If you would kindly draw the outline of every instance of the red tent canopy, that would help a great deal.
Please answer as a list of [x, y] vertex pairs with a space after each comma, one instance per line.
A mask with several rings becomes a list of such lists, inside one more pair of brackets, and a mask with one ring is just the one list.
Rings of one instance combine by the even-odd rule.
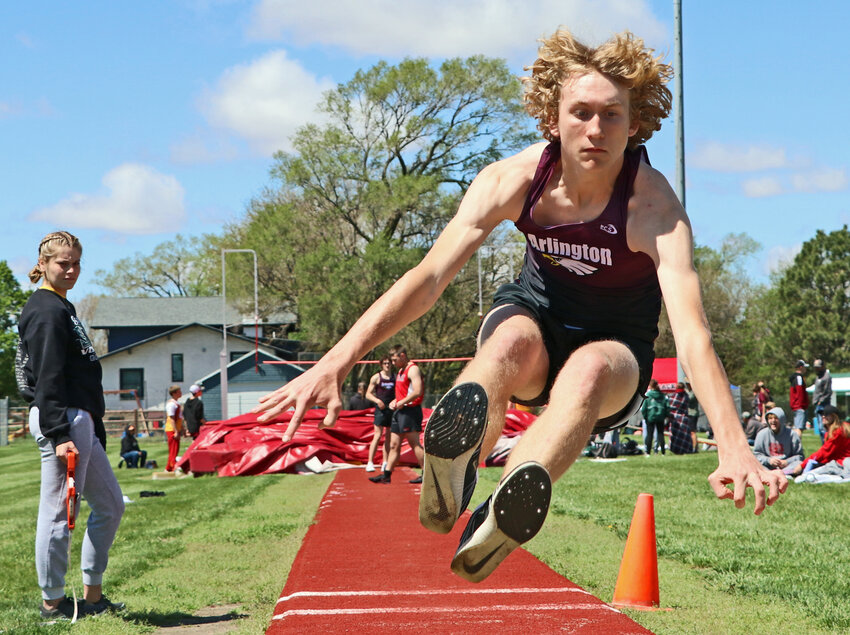
[[677, 358], [655, 358], [653, 365], [653, 372], [652, 377], [658, 381], [662, 391], [669, 392], [675, 391], [678, 378]]

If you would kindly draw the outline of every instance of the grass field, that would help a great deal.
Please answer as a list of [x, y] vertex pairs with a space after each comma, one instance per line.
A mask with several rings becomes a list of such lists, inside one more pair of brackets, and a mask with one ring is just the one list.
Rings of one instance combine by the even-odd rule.
[[[846, 547], [850, 515], [847, 485], [789, 485], [789, 492], [759, 518], [731, 504], [714, 498], [705, 478], [717, 462], [715, 453], [692, 456], [631, 457], [625, 462], [602, 463], [580, 460], [554, 488], [552, 507], [545, 528], [527, 547], [551, 567], [606, 601], [611, 600], [625, 540], [638, 493], [654, 494], [658, 543], [661, 603], [672, 611], [628, 612], [634, 619], [659, 634], [670, 633], [837, 633], [850, 631], [850, 569]], [[287, 573], [331, 476], [271, 476], [221, 479], [213, 477], [153, 481], [149, 470], [116, 471], [125, 494], [131, 498], [112, 555], [104, 587], [111, 598], [126, 602], [129, 608], [119, 616], [87, 617], [72, 628], [75, 633], [146, 633], [183, 622], [206, 607], [233, 607], [227, 626], [235, 633], [263, 633]], [[70, 624], [39, 627], [33, 549], [39, 478], [38, 453], [31, 439], [0, 449], [0, 494], [6, 510], [0, 517], [0, 631], [18, 633], [69, 632]], [[499, 469], [483, 469], [474, 504], [484, 499], [500, 476]], [[79, 594], [78, 555], [85, 524], [83, 517], [74, 533], [73, 579]], [[151, 457], [163, 465], [166, 448], [163, 442], [142, 440]], [[165, 497], [139, 499], [140, 490], [165, 490]], [[808, 434], [803, 443], [808, 452], [817, 446]], [[117, 443], [113, 441], [109, 452], [117, 465]]]

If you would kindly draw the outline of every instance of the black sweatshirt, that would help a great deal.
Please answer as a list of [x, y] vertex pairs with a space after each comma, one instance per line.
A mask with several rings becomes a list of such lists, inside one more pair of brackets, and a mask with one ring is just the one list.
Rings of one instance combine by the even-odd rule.
[[100, 362], [72, 304], [55, 292], [45, 289], [38, 289], [33, 293], [23, 309], [18, 323], [19, 347], [16, 362], [16, 373], [20, 392], [30, 405], [39, 408], [39, 423], [42, 434], [58, 445], [71, 440], [69, 433], [70, 427], [67, 415], [68, 408], [84, 409], [91, 414], [95, 424], [95, 433], [105, 449], [106, 437], [102, 420], [105, 410]]

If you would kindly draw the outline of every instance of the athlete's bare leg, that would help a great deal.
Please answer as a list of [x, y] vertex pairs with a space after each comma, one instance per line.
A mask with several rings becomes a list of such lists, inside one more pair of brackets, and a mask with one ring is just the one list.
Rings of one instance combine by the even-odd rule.
[[386, 471], [392, 472], [399, 459], [400, 455], [401, 436], [393, 431], [390, 436], [390, 447], [387, 460], [387, 464]]
[[388, 463], [390, 451], [391, 443], [391, 435], [389, 427], [384, 427], [383, 463]]
[[539, 462], [548, 470], [553, 482], [562, 476], [583, 450], [598, 419], [616, 414], [632, 400], [638, 387], [639, 369], [634, 355], [623, 343], [614, 341], [599, 341], [584, 345], [572, 354], [558, 375], [552, 388], [548, 407], [526, 431], [507, 459], [504, 471], [505, 475], [522, 463], [530, 460]]
[[[481, 385], [488, 397], [488, 425], [482, 445], [481, 458], [488, 456], [501, 435], [507, 404], [512, 395], [525, 400], [534, 399], [544, 390], [548, 371], [548, 357], [539, 328], [534, 320], [521, 310], [500, 323], [491, 330], [487, 330], [486, 317], [481, 334], [482, 342], [475, 356], [460, 374], [456, 383], [475, 382]], [[488, 317], [503, 308], [499, 306]]]
[[411, 431], [413, 432], [404, 433], [403, 437], [408, 443], [413, 451], [418, 463], [421, 469], [424, 463], [424, 451], [420, 442], [420, 432]]
[[[382, 431], [382, 427], [375, 424], [373, 432], [373, 437], [371, 441], [368, 453], [368, 457], [367, 461], [371, 464], [374, 463], [374, 460], [377, 448], [380, 442]], [[387, 454], [386, 450], [384, 456], [386, 461]]]

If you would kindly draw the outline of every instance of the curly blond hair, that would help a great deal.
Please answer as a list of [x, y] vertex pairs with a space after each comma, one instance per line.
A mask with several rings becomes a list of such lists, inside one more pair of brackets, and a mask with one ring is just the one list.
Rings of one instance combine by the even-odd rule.
[[[82, 255], [82, 247], [78, 238], [66, 231], [58, 231], [47, 234], [40, 242], [38, 252], [38, 256], [40, 261], [45, 263], [55, 256], [59, 248], [64, 247], [68, 247], [79, 250]], [[44, 274], [41, 264], [37, 263], [28, 276], [31, 282], [35, 284], [41, 279]]]
[[537, 127], [550, 142], [556, 139], [549, 129], [550, 124], [557, 121], [561, 89], [565, 80], [573, 74], [581, 75], [594, 71], [601, 73], [629, 90], [630, 104], [630, 120], [638, 122], [638, 132], [629, 139], [628, 147], [632, 148], [645, 142], [661, 127], [661, 120], [668, 116], [671, 108], [671, 94], [666, 85], [672, 75], [672, 67], [661, 62], [661, 56], [655, 57], [653, 49], [647, 48], [642, 39], [627, 31], [616, 35], [596, 48], [592, 48], [578, 41], [568, 30], [561, 28], [548, 38], [542, 39], [536, 62], [525, 68], [532, 76], [522, 78], [525, 90], [523, 98], [527, 112], [539, 121]]

